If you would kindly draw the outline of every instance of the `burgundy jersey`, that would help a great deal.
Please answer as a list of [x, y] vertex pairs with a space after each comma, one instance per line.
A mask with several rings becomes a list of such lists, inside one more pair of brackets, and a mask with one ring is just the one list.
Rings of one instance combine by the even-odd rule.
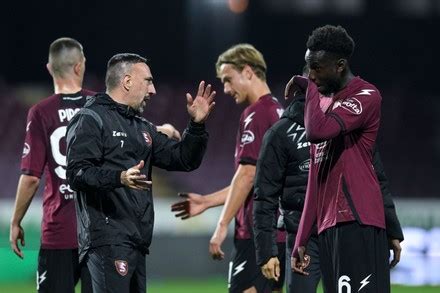
[[31, 108], [28, 113], [25, 139], [21, 165], [22, 173], [40, 178], [44, 170], [45, 178], [45, 184], [43, 196], [43, 210], [41, 246], [46, 249], [73, 249], [78, 247], [77, 240], [76, 217], [73, 193], [66, 180], [66, 142], [65, 138], [67, 125], [72, 118], [86, 102], [86, 97], [96, 93], [86, 90], [72, 94], [55, 94], [43, 100]]
[[362, 224], [385, 228], [385, 219], [382, 195], [372, 163], [373, 150], [380, 122], [381, 95], [377, 88], [357, 76], [349, 82], [347, 86], [335, 95], [330, 105], [326, 105], [313, 82], [308, 82], [305, 110], [305, 123], [307, 138], [313, 143], [310, 148], [311, 154], [311, 163], [304, 210], [301, 220], [295, 247], [305, 246], [310, 235], [313, 224], [316, 220], [319, 233], [341, 222], [356, 220]]
[[[283, 108], [275, 98], [269, 94], [262, 97], [255, 103], [246, 108], [241, 115], [236, 139], [235, 158], [235, 170], [237, 170], [240, 164], [244, 165], [249, 164], [256, 165], [263, 137], [266, 131], [275, 123], [279, 120], [283, 112]], [[244, 203], [240, 208], [235, 217], [235, 239], [249, 239], [252, 237], [253, 215], [253, 187]]]

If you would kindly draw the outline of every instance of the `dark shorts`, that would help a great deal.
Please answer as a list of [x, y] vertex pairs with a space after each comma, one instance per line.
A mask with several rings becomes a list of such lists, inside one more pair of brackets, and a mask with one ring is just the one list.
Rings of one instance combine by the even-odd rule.
[[245, 290], [254, 287], [256, 288], [258, 293], [262, 293], [271, 292], [272, 282], [265, 278], [262, 273], [260, 268], [256, 263], [255, 248], [253, 239], [234, 239], [234, 248], [232, 260], [229, 264], [228, 283], [229, 293], [241, 293]]
[[46, 249], [40, 248], [38, 259], [38, 266], [36, 283], [38, 292], [43, 293], [63, 292], [72, 293], [75, 291], [75, 286], [81, 277], [81, 293], [92, 292], [92, 286], [89, 272], [86, 266], [78, 263], [78, 249]]
[[94, 293], [113, 292], [123, 293], [146, 292], [146, 259], [145, 255], [135, 248], [122, 246], [109, 245], [91, 249], [86, 256], [86, 262], [91, 275]]
[[288, 233], [287, 238], [287, 243], [286, 258], [289, 260], [286, 264], [286, 272], [288, 272], [286, 275], [287, 289], [287, 293], [314, 293], [317, 291], [317, 287], [321, 278], [321, 274], [319, 254], [318, 239], [316, 234], [312, 235], [309, 240], [306, 248], [306, 252], [311, 258], [309, 266], [306, 270], [309, 274], [308, 276], [301, 275], [293, 272], [291, 268], [291, 264], [290, 261], [291, 255], [295, 241], [296, 233]]
[[280, 262], [280, 276], [278, 280], [279, 281], [272, 281], [272, 291], [277, 291], [275, 292], [282, 291], [282, 290], [284, 286], [286, 273], [286, 243], [284, 242], [277, 242], [278, 250], [278, 258]]
[[348, 222], [339, 224], [324, 231], [319, 236], [319, 243], [321, 267], [324, 286], [327, 293], [349, 292], [378, 293], [390, 293], [389, 251], [386, 233], [386, 230], [371, 226], [361, 225], [356, 222]]

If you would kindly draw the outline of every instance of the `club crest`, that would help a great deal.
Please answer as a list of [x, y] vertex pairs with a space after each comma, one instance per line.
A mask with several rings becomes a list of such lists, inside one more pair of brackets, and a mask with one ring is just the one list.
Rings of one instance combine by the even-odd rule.
[[128, 263], [126, 261], [120, 260], [116, 260], [115, 263], [116, 271], [122, 276], [123, 276], [127, 275], [128, 271]]

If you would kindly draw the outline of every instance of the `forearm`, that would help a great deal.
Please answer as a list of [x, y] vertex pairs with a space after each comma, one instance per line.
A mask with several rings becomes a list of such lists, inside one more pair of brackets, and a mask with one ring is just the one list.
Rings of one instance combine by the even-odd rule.
[[226, 199], [230, 189], [230, 185], [226, 187], [213, 193], [205, 195], [204, 198], [205, 200], [206, 208], [210, 208], [222, 205], [224, 205], [226, 201]]
[[[224, 226], [228, 226], [237, 213], [240, 208], [243, 204], [252, 189], [255, 172], [255, 166], [245, 166], [244, 168], [241, 164], [233, 178], [231, 184], [225, 203], [224, 207], [220, 216], [218, 224]], [[253, 167], [253, 174], [252, 170], [246, 171], [243, 169], [249, 169]]]
[[319, 93], [316, 86], [313, 82], [309, 82], [306, 99], [305, 108], [305, 114], [304, 118], [307, 140], [313, 143], [318, 143], [335, 137], [339, 135], [343, 127], [343, 123], [336, 114], [332, 113], [327, 114], [322, 111], [320, 107], [320, 100]]
[[123, 170], [111, 170], [93, 166], [88, 166], [76, 167], [72, 166], [72, 163], [68, 165], [67, 171], [67, 175], [69, 183], [72, 189], [79, 191], [96, 190], [111, 190], [123, 186], [121, 179], [121, 174]]
[[38, 188], [40, 180], [38, 177], [26, 175], [21, 175], [19, 181], [17, 189], [15, 204], [13, 213], [11, 219], [11, 224], [15, 225], [19, 225], [27, 211]]

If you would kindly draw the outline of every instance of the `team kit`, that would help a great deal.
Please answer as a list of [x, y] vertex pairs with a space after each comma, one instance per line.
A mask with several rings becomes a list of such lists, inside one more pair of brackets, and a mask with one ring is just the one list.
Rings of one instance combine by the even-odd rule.
[[[263, 54], [250, 44], [236, 44], [220, 54], [215, 65], [217, 77], [223, 84], [223, 92], [245, 107], [239, 119], [234, 156], [234, 173], [228, 186], [208, 194], [185, 192], [170, 208], [182, 220], [197, 216], [211, 208], [220, 207], [222, 211], [209, 243], [209, 253], [214, 260], [230, 259], [224, 292], [278, 292], [303, 293], [316, 292], [320, 281], [326, 293], [390, 292], [390, 271], [399, 261], [403, 234], [376, 143], [381, 117], [381, 93], [373, 84], [352, 73], [349, 63], [356, 44], [344, 27], [327, 25], [312, 30], [305, 47], [304, 67], [296, 72], [285, 87], [286, 108], [273, 95], [267, 82], [267, 67]], [[83, 45], [73, 38], [58, 38], [50, 45], [47, 67], [54, 83], [54, 94], [31, 107], [28, 113], [20, 176], [10, 230], [11, 251], [23, 259], [24, 230], [21, 223], [43, 176], [45, 180], [43, 195], [43, 215], [36, 283], [36, 292], [75, 292], [75, 286], [81, 279], [81, 292], [147, 292], [146, 256], [153, 238], [154, 216], [152, 166], [172, 171], [191, 172], [200, 166], [206, 153], [209, 136], [205, 124], [215, 107], [216, 92], [209, 83], [202, 81], [186, 94], [188, 123], [182, 134], [170, 124], [155, 125], [142, 115], [146, 102], [157, 93], [148, 59], [134, 53], [116, 53], [107, 63], [104, 93], [82, 88], [85, 66]], [[235, 223], [233, 251], [222, 251], [230, 222]]]

